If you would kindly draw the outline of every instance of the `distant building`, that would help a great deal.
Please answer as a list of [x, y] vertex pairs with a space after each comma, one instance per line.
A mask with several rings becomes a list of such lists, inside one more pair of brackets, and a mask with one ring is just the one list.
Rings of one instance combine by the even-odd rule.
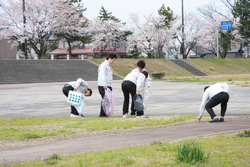
[[0, 40], [0, 59], [16, 59], [16, 56], [18, 47], [16, 45], [12, 46], [11, 45], [13, 44], [13, 40], [9, 39], [2, 39], [4, 40]]
[[[241, 53], [241, 49], [240, 48], [237, 48], [233, 49], [229, 51], [228, 52], [226, 56], [226, 58], [242, 58]], [[244, 53], [243, 50], [242, 53]]]

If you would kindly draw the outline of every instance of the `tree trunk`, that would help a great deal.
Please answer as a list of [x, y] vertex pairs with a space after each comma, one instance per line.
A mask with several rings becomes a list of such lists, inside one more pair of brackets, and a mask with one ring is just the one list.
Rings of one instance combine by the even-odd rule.
[[147, 55], [148, 55], [148, 59], [151, 59], [151, 55], [152, 57], [151, 53], [148, 52]]
[[72, 57], [72, 50], [71, 45], [69, 40], [67, 40], [68, 46], [69, 57]]
[[161, 45], [159, 48], [158, 46], [158, 50], [159, 58], [164, 58], [162, 51], [162, 47], [163, 48]]

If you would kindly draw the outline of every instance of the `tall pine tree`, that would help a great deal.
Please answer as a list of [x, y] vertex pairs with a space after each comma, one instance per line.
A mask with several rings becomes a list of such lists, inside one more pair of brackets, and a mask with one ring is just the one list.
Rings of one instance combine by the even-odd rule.
[[158, 11], [158, 14], [162, 16], [165, 16], [165, 27], [166, 25], [169, 29], [171, 26], [171, 22], [175, 20], [177, 18], [175, 17], [174, 16], [173, 12], [168, 6], [167, 9], [163, 3], [161, 7]]
[[241, 26], [239, 27], [239, 31], [242, 36], [243, 36], [245, 40], [244, 45], [247, 46], [248, 46], [250, 38], [250, 1], [248, 0], [238, 0], [235, 4], [232, 14], [233, 14], [235, 18], [239, 18], [239, 23], [241, 23]]
[[121, 20], [120, 20], [114, 16], [112, 16], [112, 12], [108, 12], [108, 10], [106, 10], [102, 5], [99, 13], [101, 15], [97, 17], [102, 20], [107, 20], [105, 21], [109, 20], [113, 20], [117, 22], [121, 22]]

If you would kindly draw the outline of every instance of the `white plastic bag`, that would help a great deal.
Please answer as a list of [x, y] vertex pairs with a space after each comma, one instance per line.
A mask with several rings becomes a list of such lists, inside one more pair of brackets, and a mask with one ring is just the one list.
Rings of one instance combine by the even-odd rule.
[[149, 93], [149, 88], [147, 88], [149, 87], [145, 88], [145, 91], [143, 97], [143, 102], [144, 110], [146, 110], [148, 105]]
[[81, 98], [83, 97], [82, 93], [76, 92], [77, 91], [72, 91], [70, 90], [68, 94], [67, 102], [71, 105], [74, 106], [78, 106], [80, 103]]
[[105, 95], [101, 103], [104, 111], [107, 116], [112, 116], [114, 111], [115, 105], [115, 96], [113, 92], [108, 88], [106, 89], [105, 90]]
[[78, 106], [74, 106], [78, 112], [80, 116], [82, 113], [83, 115], [83, 112], [87, 110], [87, 108], [86, 103], [85, 105], [83, 98], [84, 100], [83, 96], [80, 101], [80, 104]]

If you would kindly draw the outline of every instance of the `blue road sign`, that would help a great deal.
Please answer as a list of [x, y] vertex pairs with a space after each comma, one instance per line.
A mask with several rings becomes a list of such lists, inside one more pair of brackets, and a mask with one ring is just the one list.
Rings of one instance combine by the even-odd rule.
[[221, 30], [232, 30], [232, 21], [221, 21]]

